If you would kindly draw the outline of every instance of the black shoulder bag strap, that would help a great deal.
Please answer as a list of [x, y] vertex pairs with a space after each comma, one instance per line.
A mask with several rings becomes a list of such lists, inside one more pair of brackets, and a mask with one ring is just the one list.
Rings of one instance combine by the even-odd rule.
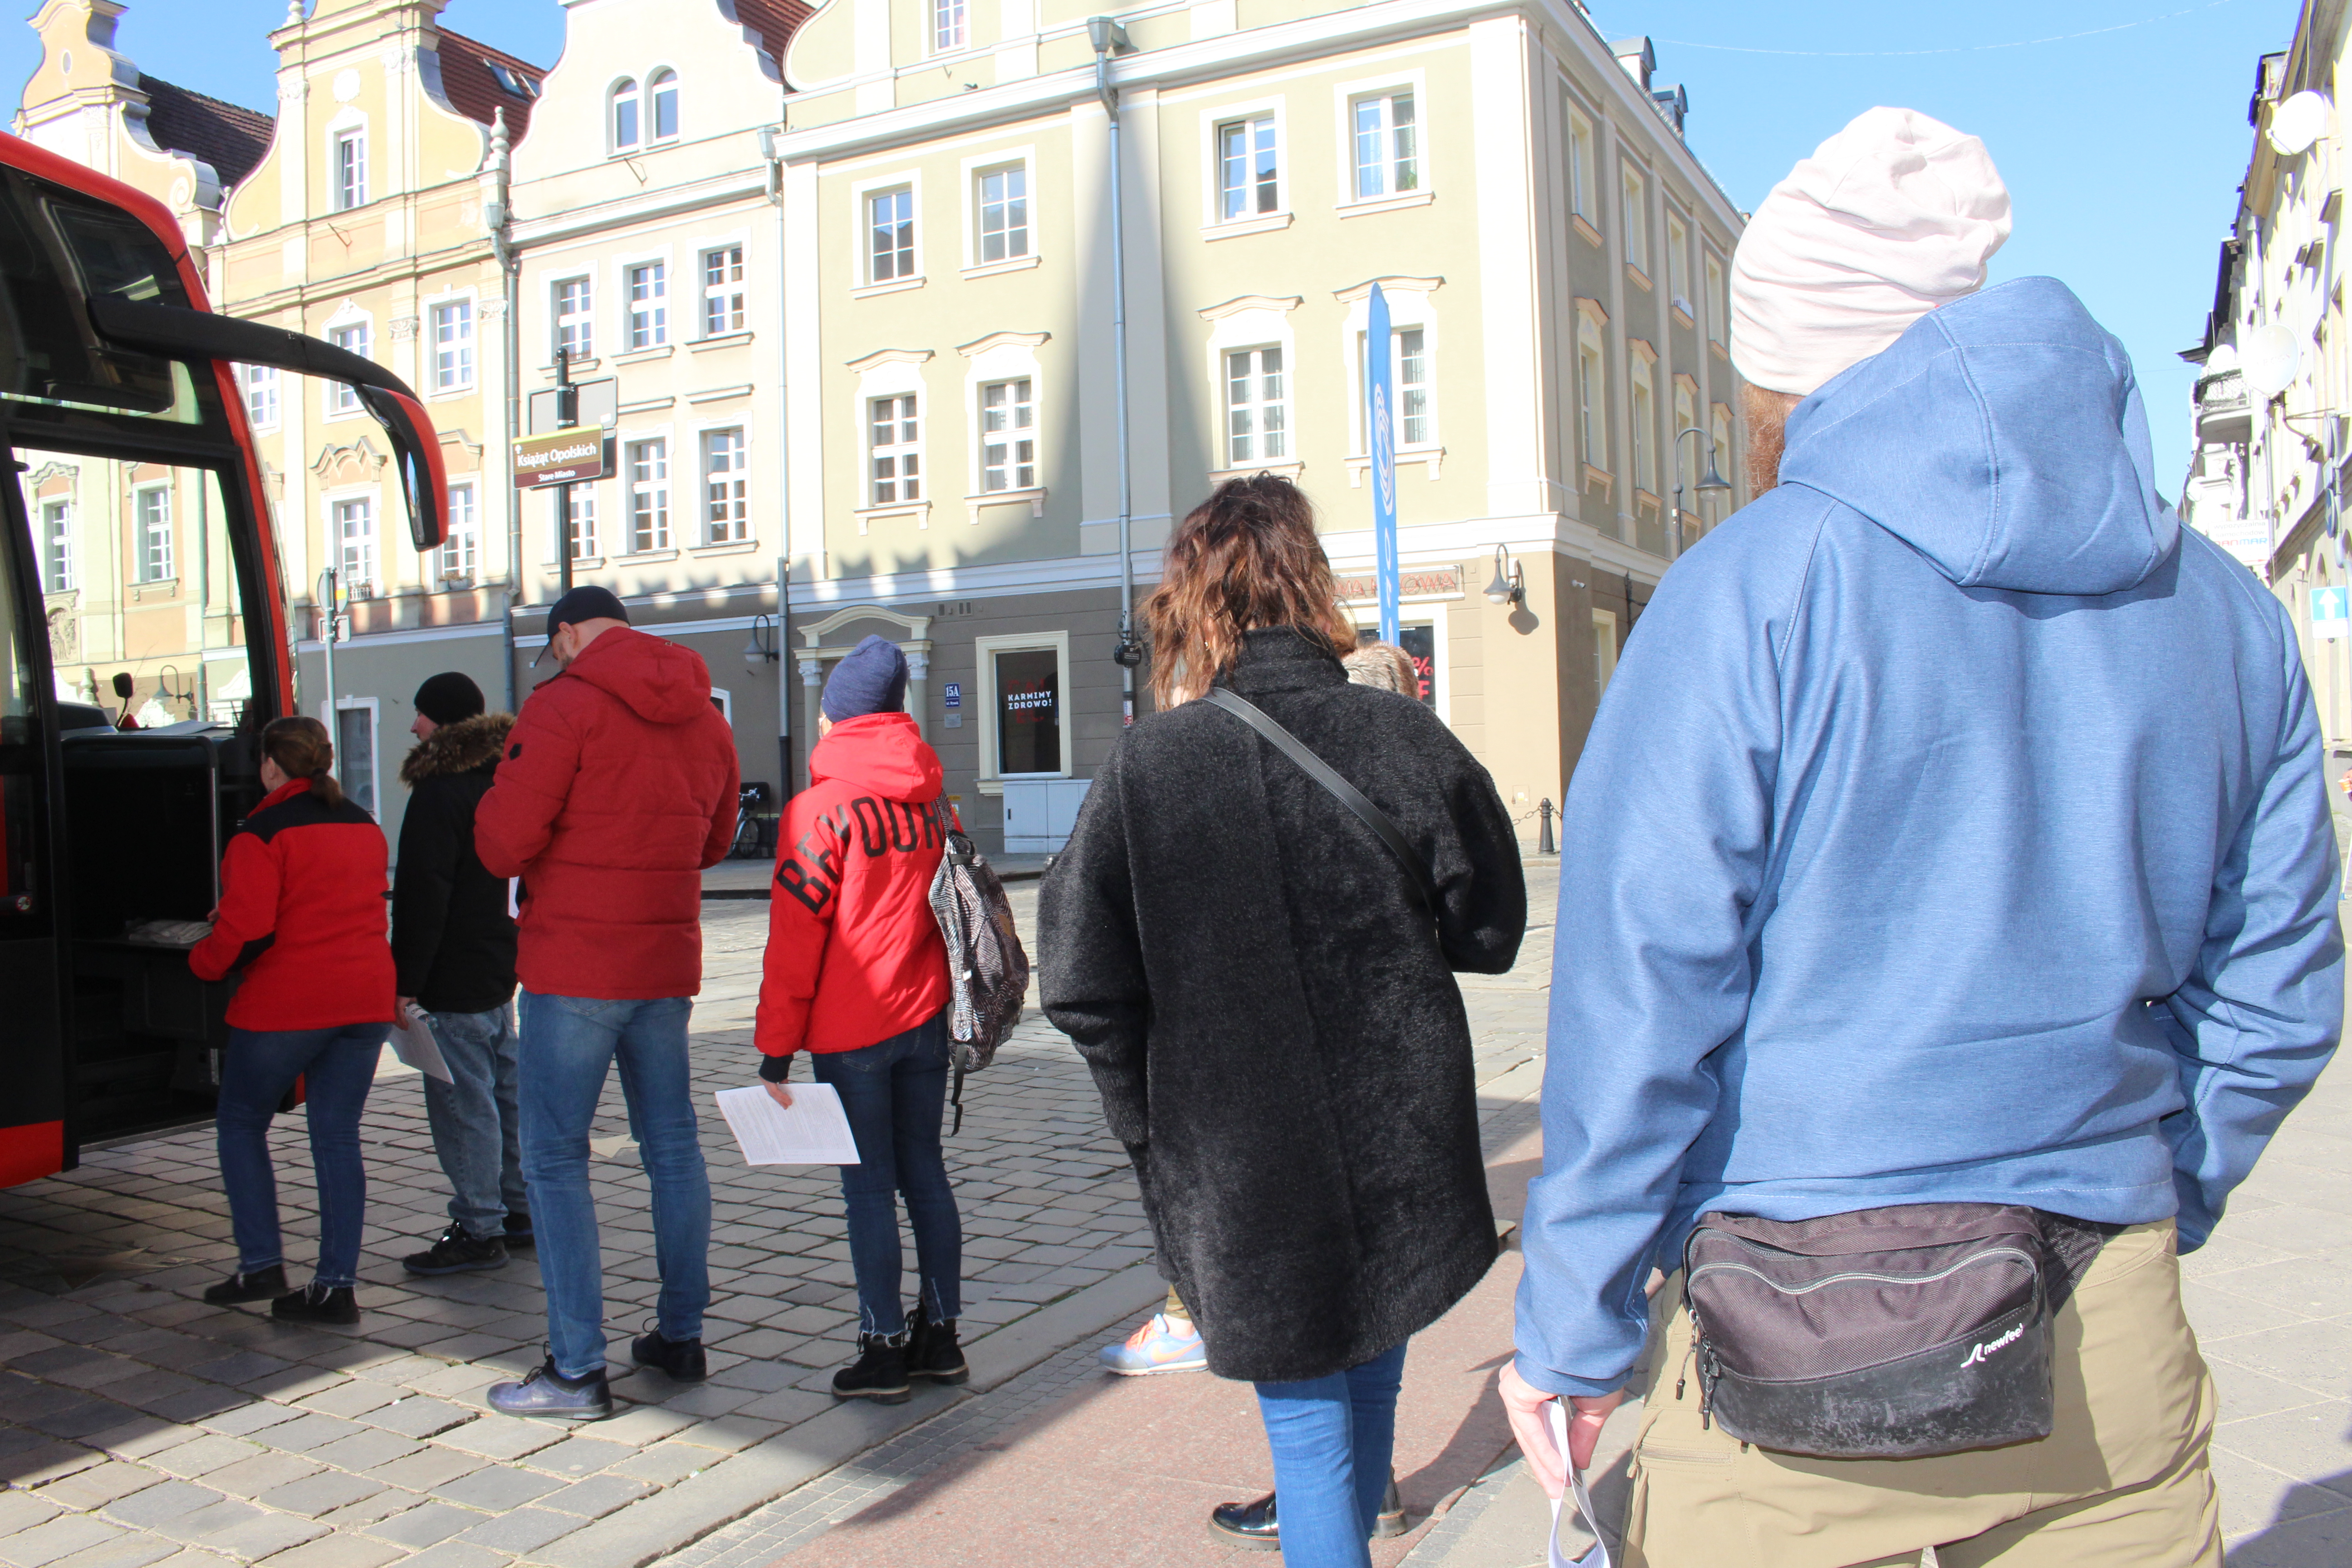
[[1351, 811], [1380, 837], [1405, 872], [1415, 900], [1433, 920], [1436, 917], [1437, 900], [1432, 879], [1420, 856], [1391, 819], [1351, 784], [1273, 718], [1227, 687], [1212, 686], [1203, 699], [1244, 721]]

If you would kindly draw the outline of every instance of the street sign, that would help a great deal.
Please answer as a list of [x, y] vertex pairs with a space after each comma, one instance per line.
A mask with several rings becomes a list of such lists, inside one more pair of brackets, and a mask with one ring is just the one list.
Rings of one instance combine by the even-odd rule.
[[617, 424], [617, 377], [604, 377], [596, 380], [542, 388], [530, 393], [527, 399], [528, 432], [535, 437], [574, 426], [599, 426], [608, 430]]
[[962, 703], [962, 690], [961, 682], [944, 682], [943, 689], [943, 700], [945, 707], [949, 709], [960, 709]]
[[2352, 615], [2347, 615], [2352, 605], [2347, 605], [2347, 598], [2352, 598], [2352, 590], [2345, 586], [2324, 586], [2312, 589], [2310, 605], [2311, 626], [2315, 637], [2326, 639], [2343, 639], [2352, 628]]
[[1390, 310], [1381, 288], [1375, 282], [1369, 298], [1365, 365], [1370, 467], [1373, 503], [1379, 634], [1381, 640], [1393, 645], [1398, 640], [1400, 595], [1391, 353], [1391, 329]]
[[513, 464], [517, 489], [534, 489], [602, 479], [607, 474], [605, 441], [602, 428], [588, 425], [581, 428], [526, 438], [513, 445]]

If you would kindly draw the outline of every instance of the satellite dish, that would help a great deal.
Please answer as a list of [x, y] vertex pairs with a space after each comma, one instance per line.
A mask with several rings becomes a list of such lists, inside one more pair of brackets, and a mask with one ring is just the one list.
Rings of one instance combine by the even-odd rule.
[[2219, 376], [2238, 372], [2241, 368], [2240, 357], [2234, 346], [2225, 342], [2213, 347], [2205, 363], [2204, 373], [2207, 376]]
[[2241, 339], [2242, 373], [2248, 386], [2266, 400], [2283, 395], [2294, 381], [2300, 360], [2300, 345], [2293, 331], [2276, 323], [2258, 327]]
[[2304, 153], [2325, 132], [2330, 103], [2324, 94], [2308, 89], [2292, 95], [2273, 109], [2267, 134], [2275, 151], [2284, 157]]

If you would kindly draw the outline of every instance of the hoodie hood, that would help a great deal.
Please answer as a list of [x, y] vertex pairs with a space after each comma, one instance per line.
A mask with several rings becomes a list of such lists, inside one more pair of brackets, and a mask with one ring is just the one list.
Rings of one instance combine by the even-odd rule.
[[1908, 542], [1958, 585], [2065, 595], [2105, 595], [2137, 585], [2175, 552], [2180, 524], [2155, 490], [2146, 414], [2127, 353], [2060, 281], [2029, 277], [1957, 300], [1925, 315], [1884, 352], [1852, 367], [1802, 402], [1790, 416], [1780, 480], [1826, 493]]
[[911, 716], [902, 711], [864, 715], [835, 723], [814, 750], [810, 761], [812, 784], [836, 780], [891, 800], [928, 805], [936, 801], [942, 790], [943, 770], [936, 752], [922, 740]]
[[607, 629], [572, 662], [563, 675], [585, 680], [615, 698], [649, 722], [679, 725], [711, 709], [712, 689], [707, 667], [699, 654], [625, 626]]
[[400, 782], [411, 787], [427, 778], [457, 774], [496, 764], [515, 721], [512, 715], [500, 712], [478, 715], [438, 727], [409, 752], [400, 769]]

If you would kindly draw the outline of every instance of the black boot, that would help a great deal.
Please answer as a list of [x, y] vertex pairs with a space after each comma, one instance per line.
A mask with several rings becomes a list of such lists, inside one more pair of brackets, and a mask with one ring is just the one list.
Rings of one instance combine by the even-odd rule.
[[359, 1323], [361, 1314], [352, 1287], [326, 1288], [314, 1281], [310, 1285], [278, 1297], [273, 1302], [271, 1315], [277, 1321], [350, 1326]]
[[707, 1356], [701, 1340], [670, 1341], [655, 1329], [635, 1338], [632, 1344], [632, 1360], [637, 1364], [658, 1369], [677, 1384], [696, 1384], [708, 1378]]
[[835, 1374], [832, 1391], [837, 1399], [865, 1397], [885, 1405], [905, 1404], [910, 1396], [908, 1366], [907, 1335], [904, 1331], [893, 1337], [859, 1333], [860, 1356], [854, 1364]]
[[507, 1246], [501, 1237], [473, 1237], [458, 1224], [452, 1223], [427, 1251], [408, 1256], [404, 1260], [404, 1268], [409, 1273], [423, 1276], [438, 1276], [459, 1272], [492, 1269], [503, 1267], [508, 1260]]
[[947, 1385], [961, 1384], [969, 1380], [970, 1369], [959, 1345], [956, 1319], [946, 1319], [933, 1323], [928, 1317], [928, 1305], [919, 1304], [909, 1320], [906, 1373], [909, 1378], [925, 1378]]
[[273, 1299], [287, 1292], [288, 1287], [282, 1265], [273, 1265], [250, 1273], [233, 1273], [226, 1281], [205, 1289], [203, 1299], [207, 1304], [219, 1305], [240, 1304]]
[[510, 1211], [505, 1217], [503, 1240], [509, 1249], [535, 1247], [535, 1235], [530, 1213]]

